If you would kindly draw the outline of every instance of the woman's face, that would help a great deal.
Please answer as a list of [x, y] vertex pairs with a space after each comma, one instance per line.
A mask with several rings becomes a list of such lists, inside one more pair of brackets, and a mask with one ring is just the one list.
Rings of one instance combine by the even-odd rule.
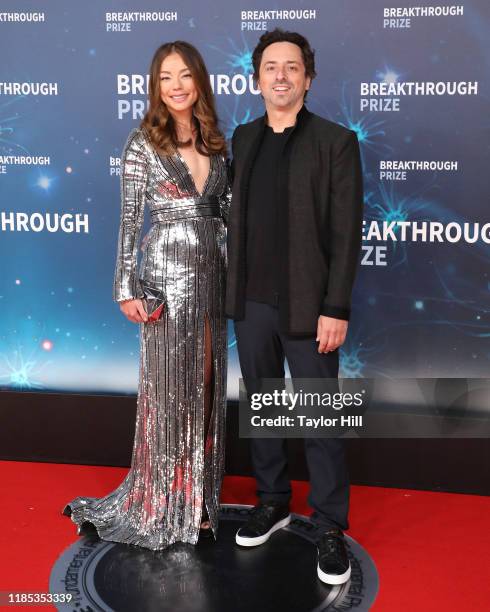
[[181, 56], [177, 53], [172, 53], [163, 60], [160, 69], [160, 93], [161, 99], [171, 113], [180, 113], [191, 110], [198, 98], [198, 92], [191, 73]]

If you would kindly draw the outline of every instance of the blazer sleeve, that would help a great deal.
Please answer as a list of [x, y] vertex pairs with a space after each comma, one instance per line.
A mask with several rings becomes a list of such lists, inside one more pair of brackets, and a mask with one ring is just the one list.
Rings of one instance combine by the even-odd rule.
[[351, 294], [358, 266], [362, 237], [363, 201], [363, 181], [359, 144], [355, 131], [347, 130], [332, 144], [330, 208], [328, 237], [329, 271], [327, 292], [324, 298], [320, 314], [340, 319], [350, 320]]
[[232, 185], [233, 183], [235, 171], [235, 154], [236, 140], [238, 132], [240, 128], [239, 124], [235, 129], [233, 133], [231, 141], [231, 145], [232, 157], [230, 165], [230, 179]]
[[241, 126], [239, 124], [235, 129], [231, 141], [232, 158], [226, 160], [227, 172], [227, 188], [220, 200], [221, 214], [226, 224], [228, 224], [229, 213], [231, 205], [233, 184], [235, 171], [235, 146], [237, 134]]
[[144, 216], [144, 211], [148, 178], [148, 161], [145, 137], [140, 129], [136, 128], [130, 134], [124, 147], [121, 159], [120, 189], [121, 205], [121, 211], [119, 232], [113, 290], [113, 298], [116, 302], [143, 297], [143, 293], [140, 287], [136, 272], [138, 247]]

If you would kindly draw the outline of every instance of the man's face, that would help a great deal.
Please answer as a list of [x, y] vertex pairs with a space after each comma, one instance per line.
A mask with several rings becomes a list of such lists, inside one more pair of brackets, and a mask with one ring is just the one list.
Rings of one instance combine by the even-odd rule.
[[266, 108], [288, 110], [303, 101], [305, 92], [310, 88], [311, 78], [305, 75], [305, 67], [300, 46], [289, 42], [278, 42], [270, 45], [263, 51], [259, 72], [258, 86], [266, 103]]

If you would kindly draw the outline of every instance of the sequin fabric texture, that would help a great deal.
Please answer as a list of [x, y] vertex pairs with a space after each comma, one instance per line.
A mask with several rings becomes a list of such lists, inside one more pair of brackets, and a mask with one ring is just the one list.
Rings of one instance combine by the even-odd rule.
[[[227, 328], [224, 307], [226, 267], [226, 224], [230, 200], [230, 191], [225, 160], [221, 155], [211, 155], [209, 173], [201, 194], [198, 190], [181, 153], [159, 157], [143, 128], [135, 128], [129, 135], [121, 158], [121, 218], [113, 293], [116, 302], [143, 296], [140, 279], [149, 282], [165, 294], [165, 305], [161, 319], [155, 322], [140, 324], [140, 352], [137, 412], [131, 467], [126, 477], [118, 488], [103, 498], [77, 497], [62, 509], [82, 531], [84, 522], [92, 523], [101, 539], [138, 545], [153, 550], [161, 550], [175, 542], [197, 543], [203, 508], [207, 508], [213, 533], [217, 534], [220, 492], [224, 466]], [[205, 413], [204, 392], [205, 328], [208, 320], [212, 341], [213, 388], [211, 410], [207, 437], [204, 441]], [[140, 244], [145, 204], [151, 216], [151, 228]], [[138, 266], [138, 250], [143, 252]]]

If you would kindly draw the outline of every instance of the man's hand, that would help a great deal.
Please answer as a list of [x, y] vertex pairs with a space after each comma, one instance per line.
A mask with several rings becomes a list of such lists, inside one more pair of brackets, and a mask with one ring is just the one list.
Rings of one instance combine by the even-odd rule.
[[316, 341], [319, 342], [318, 351], [320, 353], [324, 353], [332, 351], [336, 349], [344, 343], [347, 333], [348, 321], [320, 315], [318, 320]]
[[145, 310], [141, 299], [133, 299], [120, 302], [120, 308], [124, 315], [131, 321], [135, 323], [140, 323], [148, 321], [148, 316]]

